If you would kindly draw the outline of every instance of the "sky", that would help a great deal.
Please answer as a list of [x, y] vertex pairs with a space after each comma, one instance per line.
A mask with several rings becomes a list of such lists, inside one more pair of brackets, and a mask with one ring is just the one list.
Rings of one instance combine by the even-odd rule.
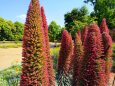
[[[45, 12], [47, 19], [49, 25], [52, 20], [53, 20], [57, 22], [57, 24], [62, 25], [60, 26], [64, 26], [64, 14], [71, 11], [74, 8], [79, 8], [85, 5], [86, 5], [89, 11], [89, 14], [92, 10], [93, 12], [93, 7], [89, 4], [85, 4], [83, 1], [85, 0], [40, 0], [41, 7], [42, 6], [43, 6], [45, 10]], [[31, 0], [1, 0], [0, 5], [0, 17], [3, 17], [4, 19], [11, 20], [14, 22], [17, 21], [21, 21], [19, 22], [25, 23], [25, 20], [28, 8], [30, 1]]]

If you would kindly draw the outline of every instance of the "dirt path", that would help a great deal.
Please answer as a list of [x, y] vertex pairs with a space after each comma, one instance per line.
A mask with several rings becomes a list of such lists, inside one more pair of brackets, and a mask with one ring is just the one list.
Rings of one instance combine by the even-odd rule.
[[114, 85], [113, 85], [113, 81], [115, 76], [115, 73], [111, 73], [110, 75], [111, 79], [110, 77], [110, 84], [109, 82], [110, 85], [108, 86], [114, 86], [115, 86], [115, 82], [114, 80]]
[[15, 64], [19, 62], [21, 62], [21, 58], [22, 48], [9, 48], [3, 49], [5, 48], [0, 48], [0, 69], [3, 69], [11, 66], [11, 65]]

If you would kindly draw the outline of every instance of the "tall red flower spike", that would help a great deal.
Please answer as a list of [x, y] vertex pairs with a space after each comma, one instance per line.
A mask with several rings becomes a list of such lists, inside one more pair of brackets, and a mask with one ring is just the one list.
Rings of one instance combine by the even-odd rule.
[[[45, 16], [44, 8], [43, 7], [41, 7], [42, 27], [43, 28], [44, 38], [45, 39], [45, 44], [44, 47], [45, 47], [45, 52], [46, 52], [46, 66], [47, 66], [46, 68], [48, 69], [46, 70], [47, 72], [46, 73], [48, 72], [49, 86], [55, 86], [55, 74], [54, 74], [54, 70], [53, 70], [53, 62], [52, 62], [52, 59], [50, 54], [49, 37], [48, 37], [48, 25], [47, 24], [46, 16]], [[48, 71], [47, 70], [48, 70]]]
[[58, 65], [58, 86], [68, 86], [68, 84], [70, 84], [69, 80], [70, 82], [69, 77], [69, 72], [71, 71], [71, 67], [72, 55], [73, 47], [72, 43], [72, 39], [71, 35], [66, 31], [68, 30], [64, 30], [62, 34], [61, 44], [60, 53], [59, 51]]
[[80, 72], [81, 64], [83, 57], [83, 52], [84, 54], [83, 49], [82, 42], [80, 37], [76, 32], [75, 39], [74, 48], [74, 52], [73, 65], [73, 77], [72, 86], [78, 86], [77, 82], [78, 83], [79, 82]]
[[42, 31], [42, 23], [40, 13], [40, 8], [39, 1], [37, 0], [31, 0], [29, 7], [29, 9], [27, 15], [24, 31], [23, 42], [23, 48], [22, 57], [23, 55], [22, 64], [22, 72], [20, 82], [20, 86], [46, 86], [48, 85], [42, 85], [44, 81], [43, 80], [44, 72], [43, 68], [44, 70], [45, 62], [45, 57], [44, 46], [43, 48], [44, 44], [42, 43], [44, 43], [43, 39], [44, 39]]
[[101, 64], [104, 64], [104, 62], [102, 58], [101, 59], [102, 55], [103, 52], [102, 51], [103, 49], [102, 44], [101, 40], [102, 42], [100, 31], [97, 25], [95, 24], [93, 24], [89, 26], [88, 34], [86, 40], [84, 47], [85, 51], [84, 57], [81, 70], [81, 77], [79, 82], [79, 86], [107, 86], [106, 82], [105, 81], [105, 71], [104, 73], [105, 69], [104, 70], [105, 66]]
[[111, 65], [112, 61], [112, 39], [110, 35], [109, 34], [109, 30], [106, 23], [106, 19], [104, 17], [100, 26], [100, 30], [102, 34], [103, 43], [104, 49], [104, 53], [103, 57], [105, 61], [105, 65], [106, 69], [105, 67], [106, 78], [105, 76], [107, 84], [109, 83], [110, 73], [111, 68], [112, 64]]
[[84, 46], [84, 43], [86, 39], [88, 32], [88, 26], [85, 26], [82, 32], [81, 39]]
[[112, 65], [112, 39], [110, 35], [108, 33], [104, 32], [102, 34], [103, 42], [104, 50], [104, 54], [105, 66], [106, 64], [105, 68], [106, 78], [105, 76], [107, 84], [109, 84], [110, 74], [111, 69]]
[[79, 30], [78, 29], [77, 33], [81, 39], [81, 31]]
[[46, 34], [45, 30], [46, 32], [45, 28], [46, 30], [46, 24], [48, 23], [45, 24], [46, 21], [45, 20], [46, 18], [44, 14], [44, 10], [42, 6], [41, 9], [41, 13], [42, 23], [42, 27], [43, 41], [43, 49], [45, 53], [45, 65], [43, 69], [44, 72], [43, 77], [43, 81], [42, 86], [46, 86], [44, 85], [49, 86], [49, 80], [48, 67], [48, 59], [46, 51], [47, 50], [46, 45], [46, 39], [47, 41]]
[[107, 24], [106, 23], [106, 19], [104, 17], [100, 26], [101, 33], [106, 32], [109, 34], [109, 30]]

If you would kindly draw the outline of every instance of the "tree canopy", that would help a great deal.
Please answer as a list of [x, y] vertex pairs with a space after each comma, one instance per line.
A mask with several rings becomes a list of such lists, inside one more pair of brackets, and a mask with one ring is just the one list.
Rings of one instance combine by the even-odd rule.
[[79, 8], [75, 8], [70, 12], [69, 12], [64, 15], [65, 21], [65, 26], [69, 33], [70, 32], [73, 38], [74, 34], [75, 36], [76, 30], [77, 32], [80, 28], [81, 29], [86, 25], [94, 21], [95, 19], [96, 18], [91, 18], [89, 14], [88, 9], [87, 10], [86, 6], [84, 6], [82, 7], [78, 9]]
[[115, 27], [115, 0], [85, 0], [84, 2], [86, 3], [91, 2], [89, 3], [93, 4], [94, 8], [94, 10], [91, 14], [91, 16], [92, 16], [95, 17], [93, 16], [97, 17], [98, 24], [100, 25], [102, 19], [105, 18], [106, 18], [107, 22], [108, 25], [110, 29], [114, 29]]
[[12, 21], [6, 20], [0, 17], [0, 41], [18, 41], [22, 40], [23, 29], [24, 25], [22, 23], [18, 22], [17, 21], [13, 23]]
[[52, 21], [49, 25], [48, 29], [49, 33], [49, 37], [50, 41], [54, 42], [55, 41], [59, 41], [61, 38], [61, 32], [62, 30], [60, 25], [59, 25], [54, 21]]

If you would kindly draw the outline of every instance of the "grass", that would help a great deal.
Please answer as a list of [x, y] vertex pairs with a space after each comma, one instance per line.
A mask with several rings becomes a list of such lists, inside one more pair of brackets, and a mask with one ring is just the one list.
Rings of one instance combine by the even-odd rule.
[[113, 43], [113, 67], [115, 67], [115, 43]]
[[59, 53], [59, 51], [60, 47], [54, 47], [56, 48], [52, 48], [50, 49], [51, 55], [55, 55], [55, 54]]
[[[0, 48], [15, 48], [22, 47], [22, 41], [0, 41]], [[51, 42], [50, 41], [50, 46], [54, 46], [55, 44]], [[57, 43], [57, 47], [61, 46], [60, 45], [60, 43]]]
[[58, 61], [59, 51], [60, 47], [54, 47], [56, 48], [51, 48], [50, 51], [53, 61], [53, 65], [56, 75], [57, 73]]
[[22, 46], [22, 42], [20, 41], [15, 41], [17, 42], [11, 41], [0, 41], [0, 48], [17, 48]]

